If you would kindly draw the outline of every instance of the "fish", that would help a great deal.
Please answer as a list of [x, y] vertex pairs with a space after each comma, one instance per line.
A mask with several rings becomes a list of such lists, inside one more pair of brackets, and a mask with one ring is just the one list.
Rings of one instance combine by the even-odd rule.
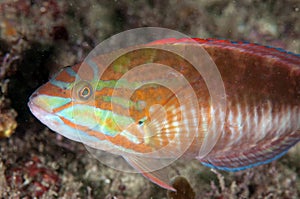
[[[281, 157], [300, 140], [300, 55], [277, 48], [251, 43], [214, 39], [186, 38], [167, 38], [94, 56], [81, 63], [63, 68], [49, 81], [36, 90], [30, 97], [28, 105], [33, 115], [52, 130], [72, 140], [82, 143], [91, 148], [121, 157], [135, 170], [159, 186], [172, 191], [176, 191], [169, 182], [166, 173], [161, 170], [181, 157], [195, 159], [207, 167], [232, 172], [238, 171], [269, 163]], [[203, 49], [204, 56], [192, 54], [199, 48]], [[200, 72], [192, 64], [199, 64], [204, 67]], [[187, 56], [180, 56], [177, 52], [182, 52]], [[212, 73], [205, 73], [215, 67]], [[185, 58], [190, 55], [191, 61]], [[115, 59], [110, 61], [112, 54]], [[173, 53], [172, 49], [179, 49]]]

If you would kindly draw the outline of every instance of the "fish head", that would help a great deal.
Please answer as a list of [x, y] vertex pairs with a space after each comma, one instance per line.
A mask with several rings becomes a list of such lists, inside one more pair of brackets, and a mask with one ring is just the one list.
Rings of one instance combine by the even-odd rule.
[[[120, 77], [110, 78], [114, 72], [114, 67], [110, 67], [102, 76], [105, 78], [99, 79], [97, 71], [92, 69], [93, 64], [87, 65], [83, 64], [79, 64], [72, 67], [66, 67], [52, 77], [50, 81], [43, 85], [34, 92], [30, 98], [28, 105], [33, 115], [52, 130], [72, 140], [81, 142], [91, 147], [107, 151], [109, 146], [110, 152], [115, 146], [123, 151], [134, 151], [138, 153], [148, 153], [162, 148], [170, 144], [169, 140], [178, 139], [176, 136], [180, 128], [184, 128], [197, 129], [198, 121], [194, 119], [195, 115], [191, 108], [196, 105], [191, 102], [189, 95], [189, 91], [185, 89], [178, 89], [176, 96], [169, 88], [155, 84], [144, 84], [144, 79], [140, 80], [136, 80], [136, 76], [132, 75], [120, 80]], [[162, 78], [159, 82], [176, 87], [176, 81], [169, 77], [166, 81]], [[148, 71], [144, 74], [153, 74], [153, 70], [157, 70], [154, 66], [148, 67], [142, 69]], [[182, 98], [181, 103], [177, 100], [178, 95]], [[196, 133], [192, 133], [191, 141]], [[189, 112], [182, 114], [183, 110]], [[184, 121], [189, 121], [189, 123], [184, 123]], [[191, 142], [189, 137], [189, 141], [185, 143]]]
[[[148, 139], [141, 135], [149, 134], [149, 130], [146, 126], [147, 117], [142, 109], [145, 106], [144, 101], [136, 100], [136, 102], [129, 102], [127, 106], [122, 97], [118, 97], [124, 95], [123, 88], [127, 84], [117, 85], [115, 80], [98, 80], [97, 71], [90, 69], [93, 68], [81, 63], [71, 67], [65, 67], [56, 74], [46, 83], [37, 89], [31, 96], [28, 103], [29, 108], [33, 115], [52, 130], [72, 140], [80, 142], [94, 148], [112, 152], [112, 151], [120, 142], [124, 143], [123, 137], [137, 143], [141, 142], [139, 139]], [[122, 93], [118, 93], [113, 96], [115, 87]], [[134, 118], [132, 112], [138, 113]], [[133, 136], [138, 134], [138, 139]], [[108, 76], [105, 72], [103, 76]]]
[[[46, 83], [37, 89], [31, 96], [28, 103], [29, 108], [33, 115], [52, 130], [68, 138], [76, 141], [83, 142], [85, 133], [83, 127], [79, 125], [92, 119], [89, 117], [95, 113], [92, 109], [84, 109], [84, 105], [88, 106], [92, 102], [93, 94], [93, 88], [90, 82], [80, 80], [77, 73], [81, 64], [78, 64], [72, 67], [66, 67], [62, 69], [57, 73]], [[85, 111], [84, 116], [79, 114]], [[92, 139], [92, 137], [88, 137], [85, 139]]]

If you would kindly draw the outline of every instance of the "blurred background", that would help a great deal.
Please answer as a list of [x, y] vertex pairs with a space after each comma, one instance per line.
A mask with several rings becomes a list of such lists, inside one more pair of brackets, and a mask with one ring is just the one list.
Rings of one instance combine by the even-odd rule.
[[[244, 0], [240, 1], [224, 0], [199, 0], [191, 1], [169, 0], [90, 0], [86, 1], [74, 0], [63, 1], [59, 0], [0, 0], [0, 192], [1, 198], [119, 198], [171, 198], [170, 194], [137, 174], [126, 174], [106, 167], [90, 156], [81, 144], [58, 136], [43, 125], [32, 116], [27, 106], [28, 99], [32, 92], [62, 67], [80, 62], [98, 43], [117, 33], [134, 28], [151, 26], [168, 28], [179, 31], [192, 37], [226, 39], [236, 41], [247, 41], [281, 48], [300, 54], [300, 0], [279, 1], [273, 0]], [[220, 172], [216, 174], [196, 161], [192, 161], [188, 164], [179, 161], [169, 169], [172, 174], [185, 176], [187, 180], [179, 180], [179, 186], [191, 186], [189, 197], [204, 198], [300, 198], [300, 149], [299, 144], [285, 156], [276, 162], [245, 171], [234, 173]]]

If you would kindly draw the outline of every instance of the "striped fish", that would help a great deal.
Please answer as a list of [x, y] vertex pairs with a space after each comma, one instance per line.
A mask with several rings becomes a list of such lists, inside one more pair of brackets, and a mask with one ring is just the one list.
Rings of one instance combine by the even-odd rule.
[[[277, 48], [267, 47], [254, 44], [211, 39], [171, 39], [155, 41], [149, 44], [141, 45], [138, 50], [130, 50], [124, 55], [115, 60], [104, 70], [105, 55], [100, 55], [86, 62], [65, 68], [58, 73], [49, 81], [32, 94], [28, 105], [32, 113], [43, 123], [51, 129], [72, 140], [81, 142], [90, 147], [122, 156], [130, 165], [152, 181], [160, 186], [170, 190], [175, 190], [168, 182], [167, 178], [160, 172], [155, 170], [163, 168], [180, 156], [198, 159], [204, 165], [212, 168], [230, 171], [237, 171], [268, 163], [279, 158], [300, 141], [300, 56]], [[226, 109], [219, 109], [212, 105], [210, 93], [205, 80], [189, 62], [181, 57], [159, 48], [161, 46], [192, 46], [196, 43], [204, 49], [210, 55], [221, 75], [225, 91]], [[124, 74], [144, 64], [144, 71], [135, 71], [142, 79], [132, 76], [123, 79]], [[165, 75], [163, 66], [168, 66], [181, 75], [170, 72]], [[183, 77], [190, 84], [190, 89], [178, 80]], [[154, 75], [159, 83], [150, 83]], [[211, 80], [215, 77], [207, 77]], [[199, 62], [204, 61], [199, 58]], [[189, 89], [193, 90], [192, 94]]]

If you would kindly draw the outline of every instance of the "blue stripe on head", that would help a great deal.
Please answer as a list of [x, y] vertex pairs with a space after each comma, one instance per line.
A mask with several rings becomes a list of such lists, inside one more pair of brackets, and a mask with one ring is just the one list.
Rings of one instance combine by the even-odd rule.
[[70, 67], [66, 67], [68, 68], [65, 68], [65, 70], [68, 74], [69, 75], [72, 77], [77, 77], [78, 76], [76, 72]]
[[50, 83], [64, 90], [68, 89], [73, 84], [61, 81], [59, 81], [53, 78], [53, 79], [50, 80]]
[[98, 66], [95, 62], [90, 59], [88, 61], [87, 59], [87, 64], [93, 69], [94, 77], [94, 79], [97, 79], [98, 77], [99, 72], [98, 67]]

